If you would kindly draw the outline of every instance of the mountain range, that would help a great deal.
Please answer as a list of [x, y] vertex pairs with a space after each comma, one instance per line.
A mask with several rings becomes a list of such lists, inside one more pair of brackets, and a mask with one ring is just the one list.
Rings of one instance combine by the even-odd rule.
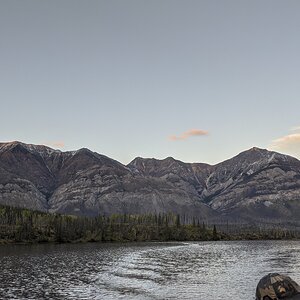
[[200, 163], [185, 163], [170, 157], [162, 160], [138, 157], [127, 165], [85, 148], [75, 151], [64, 152], [41, 145], [35, 145], [18, 142], [0, 143], [0, 204], [58, 213], [91, 216], [102, 214], [124, 213], [128, 214], [172, 212], [178, 214], [192, 216], [205, 220], [214, 219], [236, 219], [254, 222], [294, 222], [299, 224], [300, 214], [300, 161], [293, 157], [255, 147], [243, 152], [232, 158], [215, 165]]

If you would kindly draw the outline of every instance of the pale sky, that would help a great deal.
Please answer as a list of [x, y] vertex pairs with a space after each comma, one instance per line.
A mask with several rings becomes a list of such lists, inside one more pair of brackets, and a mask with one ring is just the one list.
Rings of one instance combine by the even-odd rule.
[[300, 1], [280, 0], [226, 0], [222, 1], [160, 0], [79, 1], [75, 0], [0, 0], [0, 98], [1, 104], [0, 141], [20, 140], [27, 143], [44, 144], [63, 150], [71, 150], [86, 147], [128, 164], [135, 156], [162, 158], [170, 156], [183, 161], [217, 163], [253, 146], [270, 149], [300, 157]]

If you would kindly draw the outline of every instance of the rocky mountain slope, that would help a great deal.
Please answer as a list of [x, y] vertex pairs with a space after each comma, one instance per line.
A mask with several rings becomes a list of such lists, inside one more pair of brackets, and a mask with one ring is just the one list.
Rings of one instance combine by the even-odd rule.
[[235, 218], [253, 221], [258, 220], [300, 221], [300, 161], [292, 157], [258, 148], [253, 148], [215, 166], [198, 163], [184, 163], [170, 157], [163, 160], [136, 158], [126, 166], [112, 159], [86, 149], [75, 151], [62, 152], [45, 146], [31, 145], [18, 142], [0, 143], [0, 204], [26, 207], [45, 211], [84, 215], [120, 213], [148, 213], [173, 212], [197, 217], [201, 219]]
[[231, 159], [214, 166], [210, 174], [207, 179], [207, 186], [202, 195], [204, 201], [209, 204], [212, 208], [223, 212], [245, 217], [250, 216], [265, 218], [290, 218], [300, 219], [300, 161], [292, 157], [269, 151], [257, 148], [253, 148], [244, 152]]
[[144, 176], [137, 171], [114, 160], [86, 149], [82, 149], [72, 152], [60, 152], [44, 146], [29, 145], [17, 142], [0, 144], [0, 204], [25, 207], [46, 211], [83, 215], [92, 215], [118, 213], [156, 213], [172, 211], [179, 214], [189, 213], [204, 218], [216, 215], [214, 211], [207, 205], [199, 201], [194, 188], [184, 189], [165, 179], [149, 176]]

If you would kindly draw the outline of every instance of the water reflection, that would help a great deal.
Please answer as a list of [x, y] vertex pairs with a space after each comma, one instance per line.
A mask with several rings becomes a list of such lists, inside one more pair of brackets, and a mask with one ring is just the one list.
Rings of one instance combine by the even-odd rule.
[[7, 299], [180, 299], [198, 299], [217, 300], [229, 296], [233, 299], [253, 299], [256, 285], [260, 278], [268, 272], [280, 272], [288, 274], [300, 282], [299, 274], [300, 266], [300, 241], [254, 241], [252, 242], [213, 242], [189, 243], [104, 244], [66, 245], [0, 246], [0, 299]]

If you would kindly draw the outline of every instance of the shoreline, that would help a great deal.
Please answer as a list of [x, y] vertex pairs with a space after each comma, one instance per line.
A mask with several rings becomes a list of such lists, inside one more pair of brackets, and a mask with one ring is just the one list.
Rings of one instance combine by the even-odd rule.
[[11, 241], [6, 241], [0, 240], [0, 246], [14, 245], [18, 246], [31, 245], [51, 245], [82, 244], [116, 244], [120, 243], [125, 244], [132, 244], [155, 243], [181, 243], [204, 242], [224, 242], [247, 241], [299, 241], [300, 243], [300, 238], [277, 239], [267, 238], [267, 239], [235, 238], [237, 239], [231, 238], [233, 239], [222, 239], [214, 240], [210, 239], [204, 240], [146, 240], [140, 241], [142, 240], [136, 241], [123, 240], [117, 241], [95, 241], [91, 240], [85, 241], [67, 241], [63, 242], [51, 241], [41, 241], [43, 242], [36, 241], [23, 241], [19, 242]]

